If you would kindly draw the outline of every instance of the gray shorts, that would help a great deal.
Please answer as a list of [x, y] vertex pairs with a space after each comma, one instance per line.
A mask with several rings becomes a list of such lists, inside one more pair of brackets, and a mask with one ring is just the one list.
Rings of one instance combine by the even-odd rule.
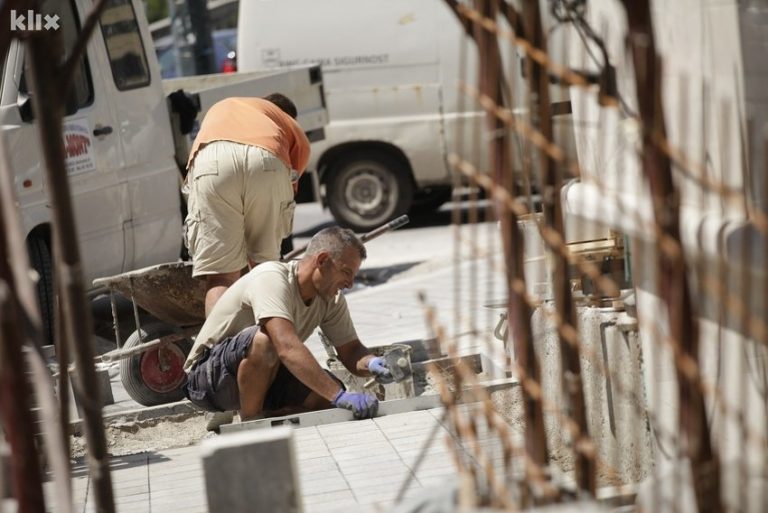
[[[239, 389], [237, 383], [237, 371], [240, 363], [248, 354], [252, 340], [260, 328], [250, 327], [231, 337], [226, 338], [221, 342], [203, 353], [191, 370], [184, 388], [186, 397], [194, 404], [207, 411], [232, 411], [240, 409]], [[280, 364], [277, 374], [265, 397], [264, 410], [268, 411], [275, 410], [288, 406], [301, 406], [311, 391], [284, 366]]]

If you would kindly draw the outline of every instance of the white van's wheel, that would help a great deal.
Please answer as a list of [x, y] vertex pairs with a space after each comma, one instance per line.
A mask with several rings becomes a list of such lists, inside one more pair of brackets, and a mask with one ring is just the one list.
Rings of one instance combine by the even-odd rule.
[[368, 151], [360, 151], [343, 156], [333, 163], [328, 172], [327, 189], [328, 206], [338, 223], [359, 232], [369, 231], [394, 218], [406, 213], [410, 207], [413, 197], [413, 185], [405, 169], [407, 165], [391, 155], [384, 152]]
[[[120, 360], [120, 372], [121, 380], [126, 391], [136, 402], [145, 406], [149, 406], [178, 401], [184, 398], [183, 387], [186, 380], [186, 374], [183, 369], [183, 365], [192, 346], [192, 342], [188, 339], [169, 343]], [[172, 334], [176, 331], [171, 325], [160, 323], [155, 323], [142, 327], [143, 340], [148, 342], [166, 335]], [[137, 330], [130, 335], [124, 344], [123, 349], [130, 349], [140, 345], [142, 341]]]

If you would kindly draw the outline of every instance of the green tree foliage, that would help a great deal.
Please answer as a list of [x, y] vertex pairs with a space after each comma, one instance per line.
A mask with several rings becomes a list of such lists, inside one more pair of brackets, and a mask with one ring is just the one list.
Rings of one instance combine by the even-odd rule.
[[167, 0], [144, 0], [145, 7], [146, 13], [147, 18], [150, 23], [164, 18], [168, 17], [168, 5]]

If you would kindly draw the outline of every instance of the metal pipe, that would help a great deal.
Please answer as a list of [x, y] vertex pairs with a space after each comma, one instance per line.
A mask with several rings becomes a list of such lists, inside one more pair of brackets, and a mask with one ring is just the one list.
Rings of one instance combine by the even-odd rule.
[[[367, 233], [360, 236], [360, 240], [364, 243], [376, 238], [385, 233], [400, 228], [409, 222], [409, 218], [407, 215], [403, 215]], [[308, 243], [293, 250], [281, 258], [282, 261], [288, 261], [294, 259], [305, 252], [309, 245]]]

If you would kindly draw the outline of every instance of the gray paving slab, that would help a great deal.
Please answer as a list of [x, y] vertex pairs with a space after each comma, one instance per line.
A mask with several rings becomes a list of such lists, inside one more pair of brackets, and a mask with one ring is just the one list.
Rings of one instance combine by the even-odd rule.
[[[301, 448], [297, 447], [296, 456], [303, 502], [307, 513], [330, 511], [340, 508], [374, 504], [391, 505], [404, 480], [411, 480], [409, 493], [416, 493], [424, 484], [424, 479], [433, 482], [443, 477], [452, 475], [445, 457], [435, 459], [430, 454], [425, 461], [439, 462], [443, 473], [425, 473], [423, 480], [413, 475], [408, 458], [411, 452], [408, 447], [418, 447], [426, 438], [424, 426], [437, 424], [437, 418], [433, 411], [420, 411], [398, 414], [382, 422], [372, 421], [350, 422], [298, 429], [294, 430], [296, 439], [301, 441]], [[160, 511], [171, 513], [207, 511], [204, 480], [198, 447], [192, 446], [115, 460], [113, 476], [119, 513], [132, 513], [142, 511]], [[86, 490], [88, 480], [84, 472], [76, 481], [77, 489]], [[89, 494], [87, 500], [80, 501], [86, 512], [93, 509], [93, 497]], [[397, 433], [400, 447], [387, 437], [387, 429]], [[437, 437], [445, 437], [448, 433], [441, 425]], [[414, 428], [411, 437], [406, 436], [408, 428]], [[374, 441], [366, 445], [366, 439]]]

